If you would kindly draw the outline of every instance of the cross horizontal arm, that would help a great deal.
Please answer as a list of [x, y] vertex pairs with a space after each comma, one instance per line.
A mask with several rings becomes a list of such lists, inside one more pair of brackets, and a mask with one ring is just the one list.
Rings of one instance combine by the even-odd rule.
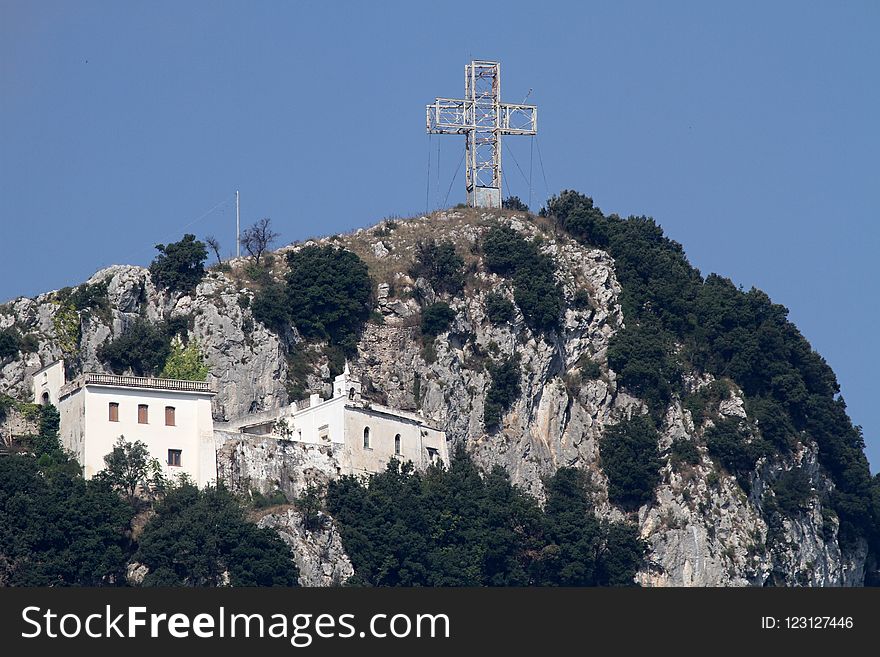
[[[472, 130], [497, 130], [500, 134], [521, 135], [534, 135], [537, 131], [537, 106], [531, 105], [500, 103], [498, 107], [497, 120], [494, 115], [496, 109], [494, 104], [462, 99], [437, 98], [435, 102], [426, 106], [426, 125], [428, 134], [464, 134]], [[485, 121], [489, 118], [490, 122]]]

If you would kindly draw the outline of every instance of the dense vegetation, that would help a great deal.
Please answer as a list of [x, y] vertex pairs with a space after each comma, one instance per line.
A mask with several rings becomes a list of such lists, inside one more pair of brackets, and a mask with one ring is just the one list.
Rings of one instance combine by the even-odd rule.
[[385, 472], [373, 476], [368, 485], [354, 477], [344, 477], [329, 484], [327, 506], [339, 524], [345, 547], [357, 574], [351, 583], [370, 586], [506, 586], [510, 585], [583, 586], [630, 586], [646, 550], [634, 525], [597, 520], [582, 471], [562, 467], [547, 483], [547, 502], [543, 512], [536, 500], [512, 484], [503, 469], [497, 468], [483, 475], [463, 451], [456, 452], [448, 469], [432, 468], [424, 473], [415, 472], [411, 466], [392, 461]]
[[[109, 469], [87, 482], [82, 478], [80, 466], [60, 449], [58, 438], [58, 412], [51, 405], [34, 409], [39, 415], [39, 434], [23, 440], [30, 452], [0, 456], [0, 586], [124, 586], [127, 564], [135, 559], [151, 568], [143, 585], [217, 585], [227, 580], [232, 586], [295, 585], [299, 576], [288, 547], [270, 530], [261, 530], [245, 520], [243, 503], [222, 487], [200, 491], [187, 481], [169, 483], [156, 476], [143, 443], [119, 443], [106, 460]], [[133, 492], [148, 482], [156, 502], [155, 514], [137, 540], [133, 537], [132, 524], [149, 509], [149, 501]]]
[[484, 261], [488, 269], [492, 272], [505, 277], [512, 278], [514, 286], [514, 300], [521, 311], [529, 328], [536, 333], [547, 333], [557, 329], [564, 306], [564, 296], [554, 277], [555, 265], [552, 258], [542, 253], [535, 242], [524, 239], [519, 233], [508, 227], [494, 227], [487, 234], [483, 242]]
[[514, 305], [506, 298], [502, 295], [497, 293], [489, 293], [485, 299], [487, 317], [492, 324], [501, 325], [512, 322], [514, 317]]
[[432, 338], [448, 330], [452, 322], [455, 317], [455, 313], [449, 305], [444, 302], [437, 302], [424, 308], [422, 315], [421, 326], [422, 335]]
[[38, 345], [36, 337], [31, 334], [23, 335], [13, 327], [0, 330], [0, 363], [9, 358], [15, 357], [19, 352], [26, 353], [36, 351]]
[[502, 361], [489, 364], [488, 371], [491, 377], [491, 383], [488, 390], [484, 407], [484, 424], [487, 430], [491, 430], [499, 425], [506, 410], [508, 410], [519, 394], [520, 365], [518, 355], [514, 354]]
[[447, 241], [438, 243], [432, 239], [416, 242], [416, 252], [415, 261], [409, 272], [414, 279], [420, 277], [425, 278], [431, 285], [436, 292], [456, 295], [462, 291], [464, 284], [464, 260], [457, 253], [453, 244]]
[[629, 511], [633, 511], [654, 499], [654, 490], [660, 480], [658, 450], [657, 446], [658, 432], [650, 416], [636, 416], [608, 428], [600, 443], [600, 451], [603, 471], [608, 478], [608, 493], [610, 501]]
[[317, 246], [311, 245], [297, 251], [287, 253], [288, 272], [285, 285], [271, 284], [256, 295], [252, 307], [255, 318], [280, 334], [293, 324], [302, 336], [309, 340], [325, 340], [348, 356], [355, 353], [358, 337], [369, 316], [372, 288], [366, 264], [355, 253], [330, 246]]
[[164, 378], [197, 381], [205, 381], [209, 372], [209, 368], [203, 357], [199, 344], [196, 340], [190, 340], [188, 344], [184, 344], [180, 339], [172, 340], [169, 354], [160, 373], [160, 377]]
[[[130, 369], [136, 376], [153, 376], [162, 373], [170, 378], [186, 378], [203, 381], [207, 371], [198, 379], [205, 367], [195, 342], [191, 348], [178, 341], [185, 336], [190, 317], [176, 317], [164, 322], [155, 324], [140, 318], [130, 325], [116, 338], [103, 344], [98, 350], [97, 357], [106, 363], [113, 372], [120, 373]], [[167, 372], [162, 372], [170, 358], [170, 368]], [[170, 374], [179, 374], [185, 376], [177, 377]]]
[[154, 284], [159, 288], [173, 292], [192, 293], [205, 274], [204, 263], [208, 256], [206, 245], [191, 234], [186, 234], [179, 242], [171, 243], [167, 245], [159, 244], [154, 247], [160, 252], [150, 265], [149, 270]]
[[622, 286], [621, 300], [627, 328], [617, 333], [609, 347], [609, 365], [620, 374], [620, 382], [650, 403], [653, 416], [658, 417], [673, 392], [682, 393], [681, 372], [685, 367], [732, 379], [746, 393], [750, 415], [758, 420], [761, 442], [747, 442], [744, 434], [725, 429], [710, 434], [709, 447], [742, 482], [769, 445], [784, 454], [801, 432], [806, 432], [819, 446], [819, 460], [837, 486], [827, 500], [840, 519], [840, 539], [846, 547], [859, 537], [869, 538], [880, 551], [879, 508], [872, 504], [871, 481], [861, 432], [848, 418], [834, 373], [787, 318], [787, 310], [759, 290], [741, 291], [728, 279], [712, 274], [704, 279], [688, 262], [680, 244], [664, 236], [660, 227], [650, 218], [605, 216], [590, 198], [571, 190], [550, 199], [541, 213], [578, 241], [607, 249], [615, 261], [617, 274]]
[[233, 586], [296, 586], [298, 573], [289, 548], [272, 529], [260, 529], [245, 519], [241, 502], [223, 487], [201, 490], [189, 483], [184, 483], [169, 492], [156, 507], [156, 515], [148, 524], [139, 540], [139, 547], [133, 559], [149, 567], [150, 571], [143, 581], [144, 586], [217, 586], [227, 582]]

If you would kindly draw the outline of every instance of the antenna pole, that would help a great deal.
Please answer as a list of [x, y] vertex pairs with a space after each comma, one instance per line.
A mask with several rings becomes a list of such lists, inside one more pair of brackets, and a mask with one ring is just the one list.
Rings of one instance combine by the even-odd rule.
[[240, 214], [239, 193], [238, 189], [235, 194], [236, 204], [236, 257], [240, 258]]

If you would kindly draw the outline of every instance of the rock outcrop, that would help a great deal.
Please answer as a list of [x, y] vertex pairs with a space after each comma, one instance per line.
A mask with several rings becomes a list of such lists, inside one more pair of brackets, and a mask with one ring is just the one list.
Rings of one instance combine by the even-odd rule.
[[259, 520], [258, 527], [275, 529], [281, 537], [292, 549], [296, 563], [300, 573], [299, 582], [301, 586], [317, 587], [340, 586], [354, 575], [354, 570], [342, 544], [342, 539], [331, 518], [322, 513], [319, 514], [314, 527], [306, 528], [301, 512], [293, 509], [288, 509], [282, 512], [268, 514]]
[[[620, 519], [624, 514], [608, 502], [606, 478], [601, 466], [600, 443], [605, 428], [648, 408], [644, 402], [621, 389], [606, 357], [610, 338], [625, 325], [614, 261], [604, 250], [590, 249], [514, 214], [462, 211], [392, 222], [311, 243], [334, 244], [354, 251], [368, 264], [376, 289], [375, 315], [383, 319], [367, 323], [350, 369], [365, 382], [364, 390], [394, 407], [419, 411], [443, 426], [452, 445], [463, 445], [483, 467], [503, 466], [517, 483], [542, 498], [542, 478], [562, 466], [577, 466], [589, 473], [599, 514]], [[822, 511], [819, 495], [811, 495], [809, 507], [773, 526], [763, 504], [779, 474], [796, 466], [808, 473], [814, 491], [827, 491], [833, 485], [818, 465], [816, 444], [805, 438], [789, 457], [764, 458], [755, 471], [749, 493], [708, 455], [703, 437], [712, 420], [696, 421], [676, 397], [666, 411], [658, 446], [665, 457], [674, 439], [694, 441], [700, 453], [699, 464], [676, 469], [665, 459], [655, 499], [631, 516], [650, 548], [647, 563], [636, 579], [643, 585], [855, 585], [863, 580], [866, 549], [840, 553], [835, 519]], [[213, 404], [216, 421], [279, 407], [288, 402], [290, 336], [279, 337], [255, 320], [250, 309], [253, 296], [235, 272], [210, 271], [193, 295], [171, 296], [155, 289], [147, 269], [117, 265], [94, 274], [91, 283], [108, 280], [109, 314], [80, 311], [76, 368], [102, 371], [96, 352], [102, 343], [140, 316], [156, 322], [179, 316], [192, 317], [190, 333], [200, 344], [220, 391]], [[568, 302], [561, 329], [549, 339], [531, 333], [518, 309], [510, 325], [498, 326], [486, 319], [486, 296], [492, 291], [513, 300], [511, 282], [485, 270], [478, 245], [490, 225], [509, 225], [555, 260], [557, 279]], [[332, 454], [255, 437], [245, 440], [229, 435], [218, 440], [218, 473], [234, 487], [298, 494], [310, 482], [324, 482], [339, 473]], [[1, 364], [0, 392], [26, 397], [32, 371], [61, 356], [72, 357], [54, 293], [32, 299], [20, 298], [0, 308], [0, 328], [12, 326], [38, 337], [38, 349]], [[331, 522], [320, 532], [305, 532], [295, 511], [265, 517], [262, 523], [276, 528], [295, 549], [305, 585], [340, 583], [351, 571]], [[465, 294], [452, 298], [436, 292], [426, 280], [409, 275], [417, 240], [429, 237], [451, 241], [466, 259], [471, 275]], [[482, 418], [491, 377], [485, 365], [516, 353], [520, 360], [519, 394], [497, 430], [487, 431]], [[418, 327], [422, 306], [443, 297], [456, 313], [452, 326], [426, 349]], [[716, 418], [747, 417], [741, 393], [731, 383], [730, 392], [711, 409]], [[326, 394], [331, 375], [326, 358], [316, 357], [302, 387]], [[695, 389], [710, 382], [693, 372], [686, 376]], [[590, 298], [586, 307], [570, 303], [579, 291]]]

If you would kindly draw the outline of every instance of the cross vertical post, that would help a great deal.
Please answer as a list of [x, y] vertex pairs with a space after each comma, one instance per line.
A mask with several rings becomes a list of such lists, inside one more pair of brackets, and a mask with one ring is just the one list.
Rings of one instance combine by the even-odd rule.
[[465, 66], [465, 99], [436, 98], [434, 103], [427, 105], [427, 132], [433, 134], [463, 134], [466, 138], [466, 176], [467, 204], [472, 207], [501, 208], [502, 173], [501, 158], [501, 135], [535, 135], [537, 131], [537, 107], [532, 105], [501, 103], [501, 79], [499, 62], [475, 60]]

